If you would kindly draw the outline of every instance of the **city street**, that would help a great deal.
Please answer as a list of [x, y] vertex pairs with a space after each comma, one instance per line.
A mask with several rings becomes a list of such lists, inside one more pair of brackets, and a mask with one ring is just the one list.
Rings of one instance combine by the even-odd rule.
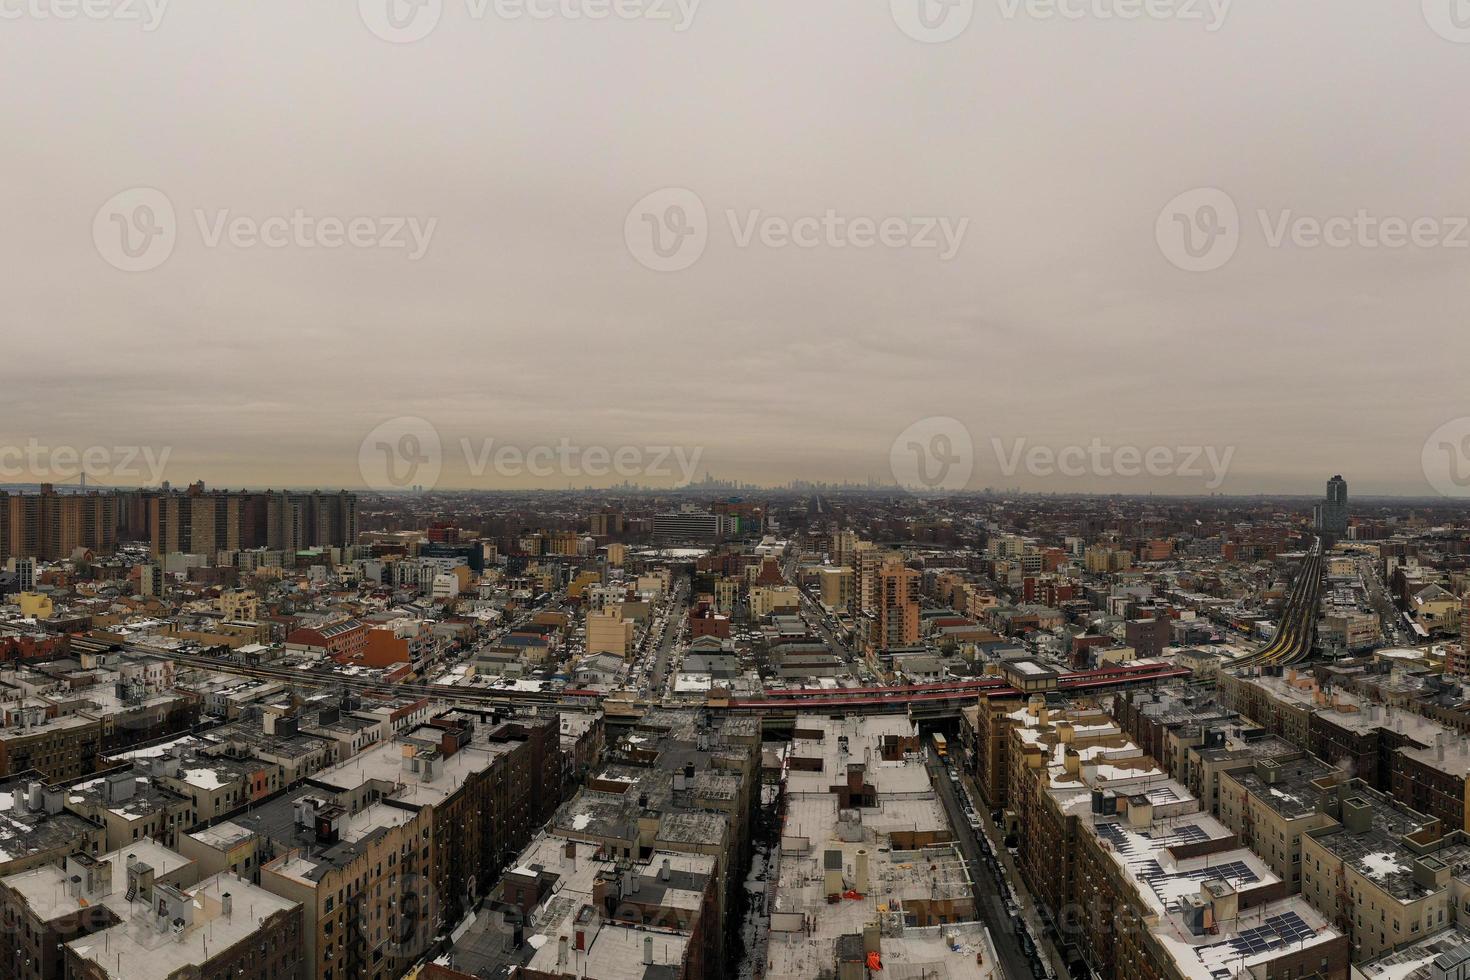
[[652, 678], [651, 689], [661, 694], [666, 683], [669, 671], [669, 663], [676, 638], [680, 633], [680, 627], [687, 613], [688, 603], [684, 585], [680, 583], [676, 588], [675, 599], [665, 626], [664, 634], [660, 643]]
[[1359, 562], [1359, 570], [1361, 579], [1375, 610], [1379, 614], [1386, 643], [1399, 646], [1412, 646], [1415, 641], [1404, 623], [1404, 619], [1389, 596], [1382, 580], [1373, 564], [1365, 559]]
[[812, 628], [816, 631], [820, 639], [845, 661], [851, 663], [853, 659], [852, 651], [834, 632], [827, 624], [822, 606], [810, 598], [804, 591], [799, 593], [804, 611]]
[[[962, 790], [951, 781], [948, 769], [931, 748], [926, 748], [926, 763], [937, 792], [945, 808], [961, 851], [969, 865], [975, 889], [975, 899], [980, 919], [989, 928], [1006, 976], [1010, 980], [1031, 977], [1045, 977], [1046, 973], [1037, 971], [1024, 947], [1021, 932], [1006, 907], [1001, 888], [992, 875], [976, 833], [970, 825], [966, 810], [958, 798]], [[1035, 915], [1024, 896], [1019, 896], [1022, 900], [1023, 913], [1032, 924], [1032, 933], [1040, 935]], [[992, 851], [1004, 856], [1004, 848], [991, 841]]]

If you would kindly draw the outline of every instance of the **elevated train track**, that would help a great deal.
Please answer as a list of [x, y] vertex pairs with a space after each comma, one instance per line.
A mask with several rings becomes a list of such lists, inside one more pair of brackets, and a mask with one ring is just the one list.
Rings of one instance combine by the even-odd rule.
[[[912, 685], [834, 689], [797, 689], [768, 691], [763, 697], [711, 702], [711, 710], [763, 715], [793, 715], [803, 712], [894, 713], [909, 711], [911, 705], [928, 714], [951, 714], [981, 698], [1020, 698], [1024, 694], [1001, 677], [985, 677]], [[390, 683], [331, 672], [304, 670], [202, 656], [173, 654], [170, 659], [182, 666], [291, 685], [312, 686], [397, 697], [419, 697], [479, 707], [551, 707], [574, 710], [599, 708], [608, 697], [605, 692], [577, 689], [549, 692], [491, 689], [412, 682]], [[1054, 689], [1060, 693], [1097, 691], [1137, 686], [1189, 675], [1190, 670], [1165, 663], [1150, 662], [1059, 674]], [[158, 654], [145, 647], [136, 647], [137, 652]]]
[[1256, 653], [1236, 661], [1231, 667], [1247, 667], [1297, 664], [1309, 658], [1313, 649], [1319, 600], [1321, 596], [1325, 560], [1321, 539], [1316, 539], [1293, 583], [1275, 636], [1268, 645]]

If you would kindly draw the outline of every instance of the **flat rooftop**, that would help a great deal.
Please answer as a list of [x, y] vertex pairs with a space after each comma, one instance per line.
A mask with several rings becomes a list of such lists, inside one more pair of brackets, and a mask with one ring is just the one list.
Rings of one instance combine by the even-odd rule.
[[[300, 907], [234, 875], [224, 874], [213, 877], [186, 891], [193, 899], [193, 923], [177, 938], [169, 928], [161, 931], [153, 927], [154, 913], [151, 908], [133, 910], [120, 924], [66, 944], [78, 957], [95, 962], [110, 976], [126, 977], [130, 980], [167, 980], [183, 969], [205, 965], [211, 955], [217, 955], [260, 931], [267, 918], [276, 913]], [[224, 915], [220, 898], [227, 893], [232, 897], [233, 911]]]
[[160, 879], [194, 863], [176, 852], [151, 840], [142, 839], [124, 848], [96, 857], [97, 862], [111, 862], [108, 892], [85, 895], [85, 903], [67, 893], [68, 872], [58, 865], [47, 865], [6, 877], [0, 882], [21, 896], [34, 914], [44, 923], [77, 912], [79, 908], [100, 905], [106, 906], [122, 919], [144, 904], [139, 901], [129, 902], [126, 897], [128, 882], [128, 866], [130, 858], [149, 865]]
[[[670, 926], [652, 928], [609, 920], [595, 905], [594, 890], [599, 877], [610, 876], [621, 883], [625, 873], [636, 877], [637, 889], [627, 899], [641, 906], [680, 911], [691, 923], [701, 910], [717, 864], [714, 856], [656, 851], [646, 860], [620, 865], [601, 857], [600, 846], [551, 834], [538, 837], [517, 858], [507, 877], [544, 880], [546, 897], [527, 915], [524, 946], [512, 948], [492, 909], [482, 913], [457, 939], [448, 956], [451, 967], [478, 975], [491, 975], [499, 967], [518, 966], [555, 973], [560, 952], [558, 938], [572, 935], [580, 922], [594, 923], [587, 950], [568, 949], [563, 971], [600, 977], [659, 978], [681, 968], [688, 950], [688, 934]], [[643, 964], [645, 938], [654, 939], [652, 969]]]
[[24, 814], [16, 813], [13, 806], [14, 795], [23, 791], [17, 786], [9, 790], [0, 790], [0, 872], [10, 862], [27, 858], [35, 854], [63, 849], [69, 850], [88, 835], [100, 829], [98, 824], [68, 812], [51, 814], [29, 811]]
[[[772, 922], [765, 974], [785, 980], [806, 980], [832, 970], [836, 957], [860, 955], [863, 929], [911, 906], [925, 906], [933, 900], [953, 900], [962, 914], [973, 915], [973, 885], [968, 865], [954, 843], [946, 812], [935, 794], [923, 756], [899, 750], [917, 747], [917, 732], [907, 719], [888, 717], [837, 719], [800, 716], [794, 729], [806, 736], [794, 739], [784, 757], [788, 800], [771, 908]], [[983, 925], [957, 922], [941, 928], [904, 928], [903, 935], [885, 934], [882, 939], [883, 968], [898, 977], [989, 978], [997, 961]], [[864, 782], [876, 788], [875, 806], [842, 809], [834, 785], [845, 784], [848, 765], [864, 766]], [[944, 842], [912, 850], [893, 847], [892, 834], [917, 833]], [[827, 872], [839, 873], [844, 896], [834, 903], [828, 901]], [[791, 760], [822, 766], [821, 772], [797, 767]], [[984, 964], [977, 964], [975, 953], [986, 952]], [[891, 759], [883, 760], [885, 739]]]
[[1436, 975], [1432, 968], [1434, 961], [1444, 955], [1456, 960], [1465, 955], [1470, 942], [1470, 933], [1464, 926], [1456, 925], [1431, 934], [1377, 958], [1356, 965], [1355, 970], [1369, 980], [1431, 980]]
[[223, 821], [212, 826], [192, 832], [188, 835], [206, 845], [219, 850], [226, 850], [254, 837], [256, 832], [232, 821]]
[[1232, 778], [1285, 820], [1298, 820], [1317, 812], [1321, 793], [1313, 785], [1313, 781], [1334, 776], [1341, 771], [1310, 756], [1280, 763], [1272, 770], [1277, 773], [1276, 782], [1269, 782], [1252, 770], [1233, 773]]
[[301, 854], [286, 856], [267, 866], [278, 874], [313, 887], [329, 871], [346, 867], [366, 852], [369, 844], [387, 831], [412, 821], [417, 815], [417, 811], [381, 801], [373, 803], [356, 813], [342, 815], [337, 842], [326, 845], [318, 843], [315, 826], [301, 828], [296, 821], [296, 804], [306, 799], [330, 805], [335, 803], [328, 793], [308, 786], [283, 795], [234, 818], [231, 822], [237, 828], [273, 841], [282, 849], [301, 848]]
[[[1402, 844], [1404, 837], [1420, 829], [1430, 818], [1396, 805], [1377, 795], [1363, 791], [1348, 795], [1343, 802], [1360, 802], [1370, 807], [1370, 824], [1366, 830], [1354, 831], [1341, 824], [1311, 832], [1310, 836], [1324, 849], [1401, 901], [1410, 901], [1432, 893], [1414, 881], [1412, 866], [1418, 855]], [[1432, 856], [1451, 866], [1462, 865], [1470, 860], [1470, 849], [1463, 845], [1451, 845], [1432, 852]]]
[[130, 797], [117, 803], [107, 803], [107, 777], [94, 777], [64, 788], [69, 805], [89, 808], [85, 811], [90, 817], [102, 810], [106, 810], [126, 820], [144, 819], [186, 802], [186, 798], [154, 783], [145, 772], [138, 771], [131, 774], [133, 780]]
[[440, 730], [421, 727], [389, 742], [371, 747], [348, 760], [314, 775], [312, 780], [323, 785], [352, 792], [371, 782], [403, 784], [403, 790], [394, 796], [398, 800], [418, 806], [441, 804], [459, 791], [470, 777], [491, 767], [496, 759], [513, 751], [521, 743], [488, 741], [484, 736], [485, 728], [477, 729], [471, 742], [446, 758], [436, 759], [433, 778], [425, 782], [422, 774], [404, 770], [404, 747], [412, 746], [424, 749], [438, 748]]
[[[911, 980], [922, 977], [931, 980], [1006, 980], [997, 965], [998, 956], [988, 930], [979, 922], [966, 922], [932, 927], [905, 927], [901, 935], [883, 935], [881, 952], [884, 975]], [[775, 980], [807, 980], [831, 971], [836, 942], [818, 945], [799, 933], [772, 932], [769, 939], [766, 976]]]

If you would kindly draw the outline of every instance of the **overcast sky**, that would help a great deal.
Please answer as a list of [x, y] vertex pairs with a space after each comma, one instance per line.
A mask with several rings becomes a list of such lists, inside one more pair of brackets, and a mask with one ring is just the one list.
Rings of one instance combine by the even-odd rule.
[[[1470, 133], [1462, 103], [1470, 75], [1470, 42], [1433, 0], [1384, 3], [1152, 0], [1157, 16], [1122, 20], [1141, 0], [1063, 0], [1078, 17], [1049, 17], [1046, 0], [977, 0], [918, 19], [902, 0], [621, 0], [609, 19], [574, 18], [578, 0], [535, 0], [546, 18], [468, 0], [427, 0], [420, 19], [387, 19], [384, 0], [262, 0], [233, 4], [89, 0], [106, 19], [58, 19], [78, 0], [0, 0], [3, 322], [1, 444], [168, 450], [167, 479], [223, 485], [363, 485], [362, 441], [400, 446], [398, 417], [426, 419], [441, 442], [440, 486], [608, 483], [464, 460], [469, 446], [682, 447], [718, 478], [893, 481], [894, 439], [923, 418], [955, 418], [973, 444], [971, 487], [1199, 493], [1209, 480], [1184, 474], [1124, 476], [1002, 467], [1019, 449], [1138, 448], [1210, 447], [1229, 461], [1221, 492], [1316, 492], [1337, 471], [1359, 492], [1428, 493], [1421, 453], [1436, 428], [1470, 414], [1470, 231]], [[1340, 246], [1318, 243], [1302, 219], [1355, 218]], [[693, 231], [670, 256], [650, 251], [648, 221]], [[1182, 221], [1203, 238], [1204, 252], [1181, 250]], [[1414, 227], [1417, 240], [1395, 248], [1395, 221]]]

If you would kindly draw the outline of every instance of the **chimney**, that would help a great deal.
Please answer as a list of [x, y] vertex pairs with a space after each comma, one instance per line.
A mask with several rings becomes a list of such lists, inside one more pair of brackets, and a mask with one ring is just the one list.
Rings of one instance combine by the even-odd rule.
[[124, 802], [134, 797], [136, 786], [136, 778], [131, 770], [115, 773], [107, 777], [104, 786], [104, 801], [110, 805]]
[[1349, 832], [1356, 833], [1363, 833], [1372, 828], [1372, 809], [1366, 801], [1359, 797], [1353, 797], [1344, 801], [1342, 807], [1342, 822]]
[[568, 960], [568, 946], [569, 944], [567, 936], [561, 936], [558, 941], [558, 954], [557, 965], [560, 967], [566, 965]]
[[659, 876], [660, 880], [666, 882], [670, 880], [671, 870], [671, 860], [667, 857], [662, 860]]
[[870, 876], [869, 855], [867, 849], [859, 849], [856, 854], [855, 863], [855, 887], [858, 892], [866, 894], [869, 890]]
[[223, 915], [227, 920], [231, 918], [233, 905], [232, 894], [228, 892], [224, 892], [221, 896], [221, 910]]
[[645, 936], [643, 944], [643, 966], [649, 966], [653, 965], [653, 947], [654, 941], [651, 936]]
[[1412, 869], [1413, 879], [1417, 885], [1428, 890], [1437, 890], [1446, 886], [1449, 881], [1451, 872], [1450, 867], [1431, 855], [1423, 855], [1413, 862]]

